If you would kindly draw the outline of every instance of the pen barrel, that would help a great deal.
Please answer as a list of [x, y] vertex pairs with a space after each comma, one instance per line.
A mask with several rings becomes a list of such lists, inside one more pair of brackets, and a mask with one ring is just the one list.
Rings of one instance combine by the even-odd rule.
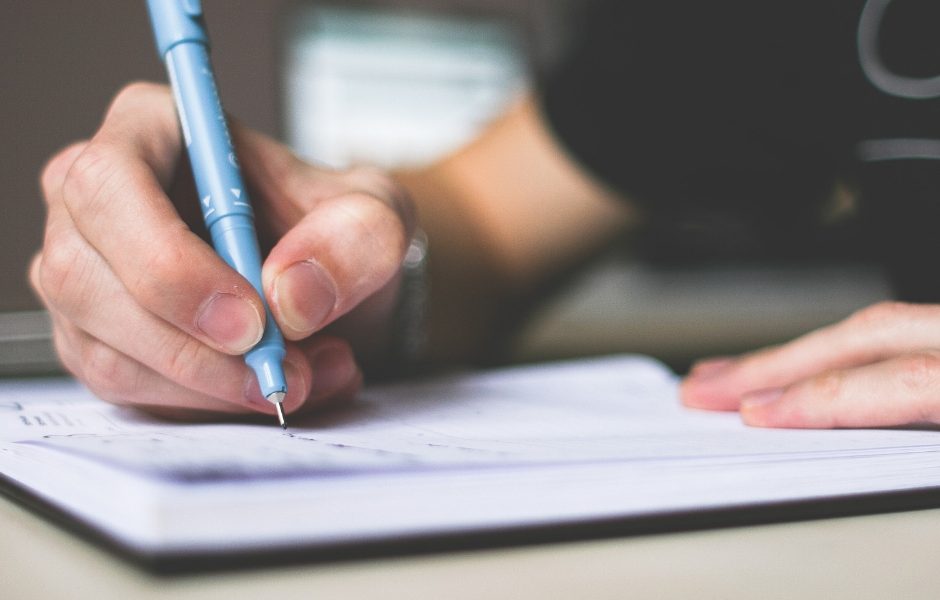
[[215, 219], [209, 229], [216, 251], [225, 262], [245, 277], [261, 297], [265, 307], [267, 326], [261, 339], [246, 355], [246, 360], [251, 366], [255, 356], [262, 356], [261, 350], [264, 356], [271, 356], [271, 352], [280, 351], [280, 359], [284, 358], [284, 341], [278, 327], [269, 325], [275, 322], [264, 296], [261, 279], [261, 255], [251, 217], [243, 214], [230, 214], [219, 219]]
[[208, 37], [203, 18], [201, 0], [147, 0], [147, 5], [159, 54], [162, 58], [170, 48], [176, 44], [183, 42], [198, 42], [208, 44]]
[[245, 361], [257, 375], [262, 394], [267, 397], [276, 392], [284, 392], [285, 377], [282, 364], [285, 354], [284, 340], [267, 303], [262, 289], [261, 276], [261, 257], [252, 220], [249, 216], [238, 214], [231, 214], [213, 221], [210, 231], [216, 251], [227, 263], [244, 276], [258, 292], [264, 304], [267, 325], [260, 341], [245, 354]]
[[235, 214], [253, 216], [250, 200], [241, 175], [236, 155], [213, 75], [207, 47], [203, 43], [185, 42], [173, 46], [164, 56], [179, 116], [183, 138], [190, 160], [204, 220], [210, 230], [216, 220]]
[[262, 393], [267, 397], [273, 393], [285, 391], [284, 376], [281, 363], [285, 354], [283, 338], [266, 301], [261, 280], [261, 256], [253, 221], [253, 213], [247, 191], [242, 178], [213, 75], [207, 46], [201, 42], [184, 41], [171, 46], [164, 57], [175, 99], [184, 142], [189, 156], [203, 217], [217, 252], [231, 267], [248, 280], [263, 300], [267, 323], [262, 339], [244, 357], [257, 374]]

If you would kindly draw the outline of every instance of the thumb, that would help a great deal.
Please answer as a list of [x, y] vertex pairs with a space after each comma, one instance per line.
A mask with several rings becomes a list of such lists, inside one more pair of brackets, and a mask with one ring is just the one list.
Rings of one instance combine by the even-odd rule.
[[264, 287], [274, 316], [287, 338], [296, 340], [306, 337], [347, 313], [387, 284], [399, 270], [408, 244], [409, 236], [401, 215], [387, 202], [364, 192], [351, 192], [320, 201], [292, 228], [285, 234], [272, 250], [263, 268]]

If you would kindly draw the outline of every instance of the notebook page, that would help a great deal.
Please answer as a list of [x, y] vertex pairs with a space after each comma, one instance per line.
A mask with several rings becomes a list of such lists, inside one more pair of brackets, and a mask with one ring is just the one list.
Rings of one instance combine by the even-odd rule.
[[81, 391], [51, 388], [46, 395], [30, 390], [30, 398], [20, 399], [24, 410], [4, 412], [0, 433], [7, 442], [46, 448], [132, 472], [165, 479], [194, 482], [315, 476], [326, 473], [343, 473], [609, 461], [776, 461], [791, 458], [855, 456], [935, 450], [940, 437], [933, 431], [795, 431], [751, 429], [741, 425], [735, 414], [701, 412], [682, 408], [677, 401], [677, 379], [657, 363], [647, 359], [618, 357], [453, 377], [369, 390], [352, 407], [306, 420], [292, 419], [290, 431], [284, 432], [267, 421], [249, 424], [182, 424], [163, 422], [101, 403]]
[[[653, 360], [637, 357], [613, 357], [448, 377], [366, 390], [351, 407], [304, 420], [293, 419], [286, 434], [267, 419], [251, 423], [195, 424], [168, 423], [98, 401], [74, 383], [0, 383], [0, 471], [102, 528], [148, 548], [216, 549], [240, 545], [277, 545], [337, 540], [380, 539], [411, 534], [561, 522], [940, 485], [940, 433], [932, 431], [794, 431], [749, 429], [733, 414], [685, 410], [677, 400], [677, 378]], [[122, 492], [94, 495], [100, 489]]]

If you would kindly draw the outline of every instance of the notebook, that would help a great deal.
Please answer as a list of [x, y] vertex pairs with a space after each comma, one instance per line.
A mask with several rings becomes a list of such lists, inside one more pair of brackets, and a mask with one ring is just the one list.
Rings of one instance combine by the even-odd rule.
[[736, 515], [769, 520], [793, 517], [786, 507], [831, 507], [815, 514], [856, 511], [874, 498], [919, 498], [918, 503], [936, 504], [940, 473], [940, 432], [920, 430], [855, 430], [813, 431], [752, 429], [741, 424], [736, 414], [685, 410], [677, 400], [677, 377], [654, 359], [626, 355], [459, 374], [366, 389], [352, 406], [291, 422], [285, 433], [270, 420], [201, 424], [172, 423], [101, 402], [75, 382], [63, 379], [23, 380], [0, 382], [0, 469], [8, 489], [26, 495], [146, 563], [190, 566], [228, 557], [277, 553], [339, 556], [355, 549], [405, 549], [416, 541], [441, 547], [547, 539], [701, 526], [734, 521]]

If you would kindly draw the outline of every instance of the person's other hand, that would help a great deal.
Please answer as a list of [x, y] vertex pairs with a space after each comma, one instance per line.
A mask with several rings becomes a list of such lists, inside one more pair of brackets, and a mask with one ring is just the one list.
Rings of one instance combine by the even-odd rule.
[[682, 385], [682, 402], [689, 407], [718, 410], [739, 410], [744, 421], [753, 426], [804, 428], [874, 427], [940, 423], [940, 306], [886, 302], [864, 309], [840, 323], [814, 331], [789, 343], [736, 358], [711, 359], [695, 365]]
[[[240, 355], [261, 339], [265, 318], [261, 300], [247, 281], [226, 265], [206, 242], [188, 167], [182, 167], [179, 127], [168, 88], [152, 84], [131, 84], [118, 94], [94, 137], [66, 148], [50, 160], [40, 180], [48, 211], [43, 246], [30, 267], [30, 282], [52, 316], [56, 349], [64, 366], [102, 398], [178, 419], [256, 412], [273, 413], [274, 407], [262, 397], [254, 376]], [[372, 170], [330, 171], [309, 166], [273, 140], [234, 124], [231, 129], [256, 212], [259, 234], [272, 243], [263, 270], [264, 292], [289, 344], [285, 364], [290, 391], [283, 405], [288, 412], [349, 398], [358, 388], [363, 378], [348, 341], [322, 332], [324, 327], [351, 313], [373, 324], [392, 311], [398, 272], [414, 226], [413, 210], [404, 192], [388, 178]]]

